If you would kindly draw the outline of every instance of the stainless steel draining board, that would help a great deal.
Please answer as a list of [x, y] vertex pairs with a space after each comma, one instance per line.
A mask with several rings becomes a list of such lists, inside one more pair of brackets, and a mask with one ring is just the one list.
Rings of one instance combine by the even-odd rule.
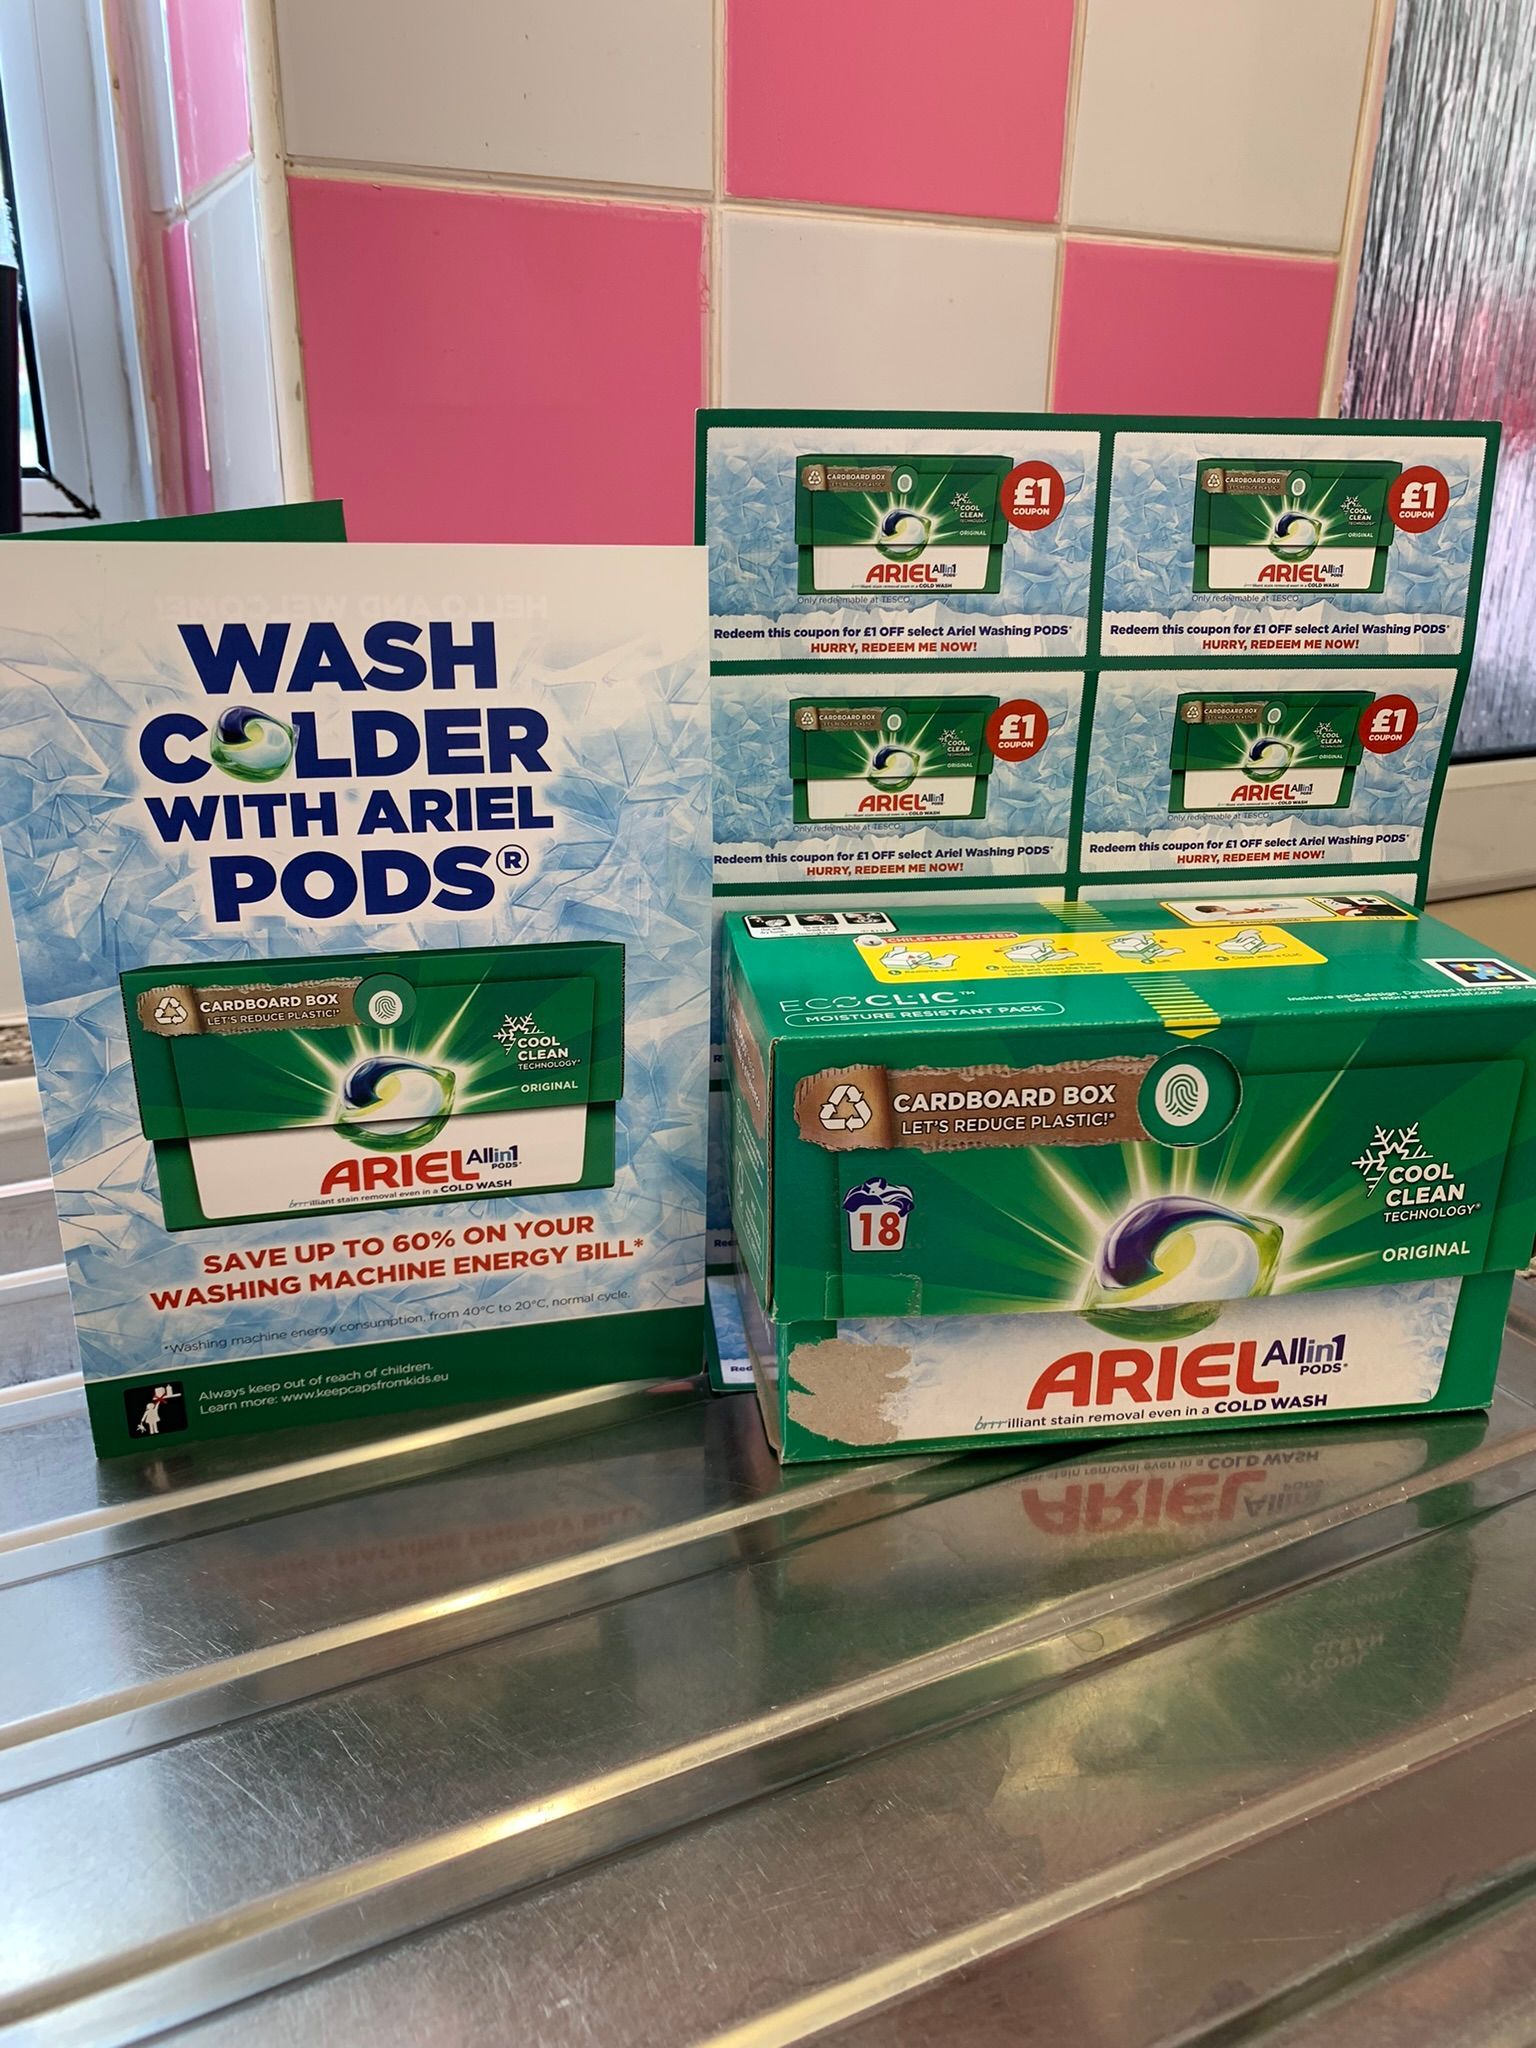
[[1536, 1300], [1522, 1288], [1492, 1415], [855, 1466], [775, 1469], [748, 1396], [712, 1399], [693, 1384], [600, 1390], [511, 1410], [428, 1414], [414, 1428], [273, 1438], [96, 1465], [76, 1396], [0, 1404], [0, 2041], [56, 2048], [169, 2038], [183, 2048], [689, 2044], [1307, 2042], [1409, 2048], [1536, 2037]]

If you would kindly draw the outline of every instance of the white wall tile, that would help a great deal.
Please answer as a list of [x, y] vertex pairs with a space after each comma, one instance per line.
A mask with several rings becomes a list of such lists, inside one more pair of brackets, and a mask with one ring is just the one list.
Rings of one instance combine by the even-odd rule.
[[1088, 0], [1067, 218], [1072, 225], [1262, 246], [1334, 252], [1340, 245], [1372, 26], [1372, 0], [1290, 0], [1281, 10], [1244, 0]]
[[1052, 235], [824, 219], [727, 210], [724, 217], [722, 304], [722, 403], [732, 405], [884, 408], [1043, 409], [1054, 305], [1056, 245]]
[[278, 502], [284, 497], [254, 168], [247, 170], [193, 208], [188, 226], [199, 335], [213, 500], [217, 511]]
[[277, 0], [278, 51], [287, 148], [294, 156], [427, 168], [708, 190], [712, 182], [712, 0]]

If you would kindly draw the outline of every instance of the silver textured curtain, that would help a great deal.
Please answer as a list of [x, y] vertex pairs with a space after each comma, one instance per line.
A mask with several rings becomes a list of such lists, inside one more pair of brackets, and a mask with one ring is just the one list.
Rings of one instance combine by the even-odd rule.
[[1536, 750], [1536, 0], [1399, 0], [1342, 405], [1346, 416], [1491, 417], [1505, 422], [1501, 471], [1494, 504], [1476, 659], [1461, 726], [1459, 754]]

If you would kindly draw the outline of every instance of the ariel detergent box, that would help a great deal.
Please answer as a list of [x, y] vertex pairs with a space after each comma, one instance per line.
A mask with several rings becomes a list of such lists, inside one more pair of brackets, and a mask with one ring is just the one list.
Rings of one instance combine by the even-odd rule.
[[1364, 724], [1375, 702], [1374, 692], [1279, 690], [1263, 693], [1181, 693], [1176, 702], [1170, 764], [1169, 812], [1228, 812], [1347, 807], [1351, 800], [1356, 772], [1364, 751]]
[[1536, 1229], [1536, 975], [1387, 896], [1232, 904], [1134, 901], [979, 912], [891, 911], [885, 932], [757, 939], [743, 917], [726, 919], [730, 1182], [742, 1307], [761, 1404], [785, 1461], [915, 1449], [1478, 1407], [1489, 1399], [1512, 1272], [1527, 1261]]
[[986, 738], [988, 722], [1001, 703], [996, 695], [925, 697], [892, 693], [882, 696], [868, 694], [794, 699], [790, 705], [789, 755], [796, 825], [833, 820], [886, 828], [902, 819], [985, 818], [989, 775], [995, 758]]
[[1279, 588], [1381, 593], [1385, 586], [1387, 555], [1396, 528], [1389, 514], [1389, 492], [1403, 471], [1399, 462], [1258, 457], [1244, 460], [1206, 460], [1198, 466], [1194, 504], [1195, 590], [1203, 592], [1245, 592]]
[[1012, 465], [1006, 456], [910, 454], [806, 455], [797, 459], [795, 474], [795, 529], [801, 594], [865, 591], [923, 596], [946, 591], [999, 592], [1007, 528], [1000, 488]]
[[121, 977], [142, 1128], [152, 1143], [166, 1228], [189, 1231], [228, 1219], [261, 1220], [391, 1204], [410, 1205], [613, 1185], [615, 1104], [623, 1095], [623, 945], [557, 944], [330, 957], [319, 974], [311, 960], [135, 969]]

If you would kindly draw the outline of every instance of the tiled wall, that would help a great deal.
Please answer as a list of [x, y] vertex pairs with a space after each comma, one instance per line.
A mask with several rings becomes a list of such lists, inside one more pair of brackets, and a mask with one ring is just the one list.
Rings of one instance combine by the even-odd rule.
[[[680, 542], [691, 534], [691, 414], [699, 403], [1303, 413], [1335, 408], [1392, 0], [1293, 0], [1283, 13], [1238, 0], [798, 0], [246, 0], [274, 47], [276, 162], [286, 168], [301, 385], [313, 475], [288, 477], [289, 494], [343, 495], [354, 537]], [[188, 60], [227, 80], [227, 24], [240, 0], [179, 0]], [[240, 124], [224, 97], [203, 108], [191, 95], [186, 148], [200, 165], [227, 159]]]
[[250, 109], [244, 0], [112, 0], [108, 14], [141, 332], [153, 410], [158, 505], [165, 514], [229, 509], [283, 498], [271, 355], [272, 330]]

